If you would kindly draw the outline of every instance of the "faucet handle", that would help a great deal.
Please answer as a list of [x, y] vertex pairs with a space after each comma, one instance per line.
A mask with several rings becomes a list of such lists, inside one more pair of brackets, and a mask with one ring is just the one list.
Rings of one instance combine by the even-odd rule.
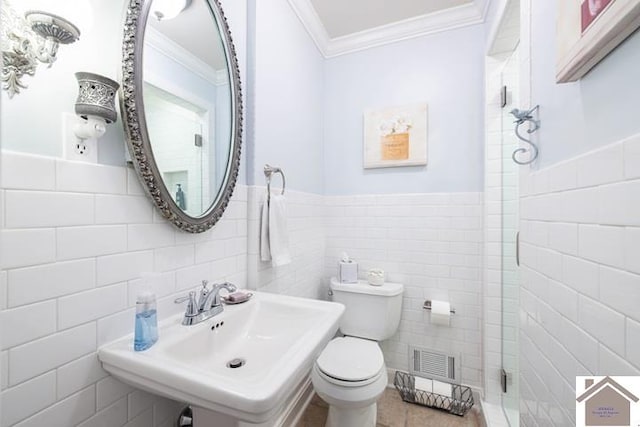
[[205, 302], [210, 291], [207, 286], [208, 284], [208, 280], [202, 280], [202, 287], [199, 294], [198, 301], [198, 310], [203, 312], [204, 308]]
[[189, 317], [196, 316], [199, 312], [198, 307], [196, 301], [196, 291], [190, 291], [188, 296], [181, 297], [174, 300], [174, 303], [179, 304], [188, 301], [187, 307], [185, 312], [185, 316]]

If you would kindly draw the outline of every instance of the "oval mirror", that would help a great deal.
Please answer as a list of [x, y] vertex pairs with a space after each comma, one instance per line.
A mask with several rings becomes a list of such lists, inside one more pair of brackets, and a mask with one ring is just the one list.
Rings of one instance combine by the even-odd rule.
[[222, 9], [217, 0], [130, 0], [125, 24], [121, 107], [129, 151], [136, 170], [147, 192], [164, 217], [184, 231], [195, 233], [206, 231], [219, 220], [227, 206], [237, 179], [240, 160], [242, 113], [240, 80], [236, 54]]

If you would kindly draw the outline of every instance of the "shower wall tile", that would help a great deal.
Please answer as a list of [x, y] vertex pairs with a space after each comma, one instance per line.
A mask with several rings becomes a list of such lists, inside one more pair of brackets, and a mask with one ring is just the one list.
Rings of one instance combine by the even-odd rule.
[[14, 348], [9, 350], [9, 384], [13, 386], [36, 376], [47, 372], [96, 350], [96, 326], [94, 322], [85, 325], [59, 332]]
[[96, 383], [99, 380], [107, 376], [107, 372], [102, 369], [101, 363], [95, 354], [90, 355], [77, 359], [70, 363], [62, 366], [57, 369], [57, 395], [58, 399], [66, 397]]
[[110, 314], [123, 310], [127, 307], [127, 287], [126, 283], [120, 283], [64, 297], [58, 298], [58, 328], [65, 329], [91, 321], [96, 320]]
[[3, 151], [0, 166], [0, 181], [4, 189], [35, 190], [54, 190], [56, 181], [55, 176], [55, 159], [50, 157], [37, 156], [7, 151]]
[[0, 238], [0, 253], [2, 253], [2, 258], [0, 261], [0, 266], [4, 269], [31, 266], [56, 261], [56, 231], [52, 228], [45, 229], [28, 229], [2, 230]]
[[127, 190], [127, 168], [79, 162], [68, 161], [56, 159], [56, 190], [61, 191], [101, 194], [126, 194]]
[[125, 225], [93, 226], [71, 227], [58, 228], [56, 232], [57, 252], [57, 260], [68, 260], [98, 256], [126, 252], [127, 234], [127, 230]]
[[[56, 305], [55, 301], [46, 301], [44, 302], [14, 309], [4, 310], [0, 313], [0, 334], [2, 337], [2, 350], [7, 349], [46, 336], [55, 332], [56, 328]], [[15, 325], [22, 325], [17, 329]]]
[[[637, 334], [640, 329], [637, 302], [640, 298], [640, 223], [638, 219], [640, 212], [640, 175], [637, 170], [640, 134], [539, 171], [523, 169], [521, 173], [521, 247], [522, 283], [520, 313], [521, 419], [529, 425], [575, 426], [575, 375], [640, 375]], [[574, 186], [553, 185], [554, 177], [562, 176], [564, 170], [577, 170], [577, 179]], [[562, 277], [542, 259], [542, 254], [558, 259]], [[540, 224], [544, 224], [549, 237], [540, 239]], [[542, 192], [535, 182], [548, 182]], [[577, 318], [575, 309], [577, 295]]]
[[138, 252], [129, 252], [120, 254], [98, 257], [96, 270], [97, 286], [102, 286], [137, 278], [139, 275], [139, 271], [153, 271], [153, 251], [140, 251]]
[[0, 425], [5, 426], [12, 426], [17, 422], [27, 417], [55, 404], [56, 400], [56, 377], [55, 372], [50, 372], [16, 386], [2, 392], [1, 396], [2, 402], [2, 412], [0, 420]]
[[150, 205], [146, 196], [139, 196], [109, 195], [101, 194], [95, 196], [95, 222], [98, 224], [133, 224], [138, 223], [147, 224], [152, 222], [154, 207]]
[[25, 268], [13, 269], [8, 271], [8, 306], [13, 307], [29, 304], [83, 291], [95, 287], [96, 261], [93, 257], [75, 261], [51, 263]]
[[[2, 151], [2, 238], [2, 271], [0, 275], [2, 342], [3, 350], [0, 354], [2, 415], [0, 427], [26, 427], [48, 425], [95, 427], [135, 425], [156, 427], [173, 425], [181, 404], [142, 392], [121, 383], [103, 371], [96, 353], [97, 346], [132, 333], [134, 325], [134, 302], [138, 290], [149, 280], [158, 297], [160, 319], [182, 312], [183, 308], [172, 303], [173, 299], [199, 287], [200, 280], [230, 280], [246, 288], [246, 187], [237, 187], [227, 215], [210, 231], [196, 235], [182, 233], [157, 216], [153, 206], [143, 193], [137, 177], [129, 168], [88, 164]], [[144, 273], [159, 273], [151, 277]]]
[[5, 228], [27, 228], [67, 226], [92, 224], [94, 216], [94, 195], [84, 194], [30, 191], [6, 191], [7, 208], [5, 215]]
[[50, 426], [74, 426], [92, 416], [95, 412], [95, 387], [93, 385], [76, 394], [58, 402], [50, 407], [40, 412], [36, 415], [16, 424], [16, 427], [38, 427], [47, 425]]

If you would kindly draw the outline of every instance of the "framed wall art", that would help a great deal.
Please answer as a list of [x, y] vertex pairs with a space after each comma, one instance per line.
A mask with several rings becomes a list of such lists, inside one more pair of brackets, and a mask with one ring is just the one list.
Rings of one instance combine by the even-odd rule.
[[364, 168], [376, 168], [427, 165], [427, 115], [428, 107], [426, 103], [401, 106], [365, 111], [364, 116]]
[[579, 80], [600, 61], [640, 26], [640, 1], [636, 0], [558, 0], [557, 33], [556, 39], [557, 53], [556, 82], [561, 83]]

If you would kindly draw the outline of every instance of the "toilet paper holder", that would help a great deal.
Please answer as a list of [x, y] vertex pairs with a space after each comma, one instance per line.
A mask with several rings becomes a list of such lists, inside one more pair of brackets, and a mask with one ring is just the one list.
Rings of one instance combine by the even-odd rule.
[[[430, 310], [432, 309], [432, 301], [430, 300], [426, 300], [423, 305], [423, 309]], [[451, 308], [450, 311], [451, 314], [455, 314], [455, 309]]]

